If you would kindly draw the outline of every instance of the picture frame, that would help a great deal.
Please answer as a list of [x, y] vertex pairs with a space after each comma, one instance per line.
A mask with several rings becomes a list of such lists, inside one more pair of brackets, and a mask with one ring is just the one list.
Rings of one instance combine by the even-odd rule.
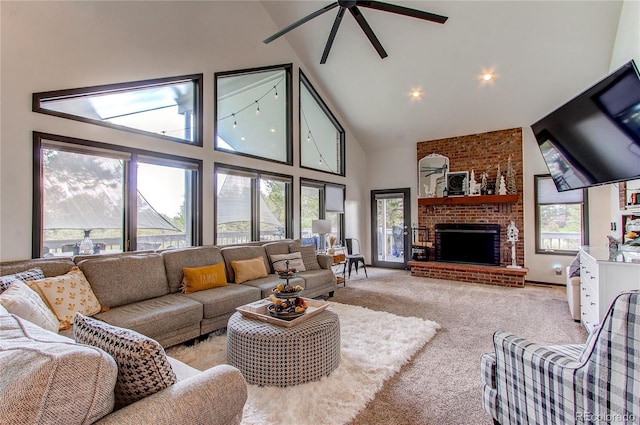
[[467, 195], [468, 191], [468, 187], [469, 175], [468, 171], [464, 171], [460, 172], [446, 172], [446, 185], [448, 196], [463, 196]]

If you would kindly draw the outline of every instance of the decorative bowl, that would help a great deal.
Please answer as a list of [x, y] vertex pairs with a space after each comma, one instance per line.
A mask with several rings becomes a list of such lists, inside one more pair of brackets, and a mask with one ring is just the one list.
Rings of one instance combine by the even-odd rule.
[[[286, 310], [281, 311], [277, 311], [276, 307], [273, 303], [267, 307], [267, 310], [271, 316], [281, 319], [286, 320], [291, 320], [301, 316], [305, 314], [306, 310], [297, 313], [294, 311], [290, 312]], [[289, 308], [294, 308], [293, 306]]]

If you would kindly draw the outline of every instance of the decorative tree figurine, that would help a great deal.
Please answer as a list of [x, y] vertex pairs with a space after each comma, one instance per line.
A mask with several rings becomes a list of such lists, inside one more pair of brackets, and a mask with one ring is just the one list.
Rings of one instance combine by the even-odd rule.
[[486, 195], [487, 193], [487, 173], [485, 172], [483, 172], [481, 176], [481, 180], [480, 187], [481, 194]]
[[475, 178], [475, 172], [473, 168], [471, 171], [469, 182], [468, 194], [471, 196], [477, 195], [479, 194], [478, 187], [479, 186]]
[[508, 159], [506, 178], [506, 188], [507, 194], [516, 194], [517, 192], [515, 176], [515, 173], [513, 169], [511, 159], [511, 154]]
[[501, 195], [506, 195], [507, 193], [506, 185], [505, 184], [505, 180], [504, 176], [500, 176], [500, 181], [498, 190], [498, 194]]
[[498, 164], [497, 167], [495, 183], [495, 190], [497, 193], [499, 188], [501, 177], [501, 171], [500, 164]]

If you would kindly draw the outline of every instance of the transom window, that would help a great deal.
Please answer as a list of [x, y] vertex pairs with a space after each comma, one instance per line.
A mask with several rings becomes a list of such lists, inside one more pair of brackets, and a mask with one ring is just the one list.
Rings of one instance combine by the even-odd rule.
[[152, 80], [37, 93], [33, 94], [33, 111], [139, 133], [147, 133], [176, 141], [202, 146], [202, 119], [201, 115], [202, 105], [202, 74]]
[[33, 252], [34, 258], [41, 257], [173, 248], [191, 246], [199, 242], [199, 223], [196, 219], [198, 178], [201, 166], [199, 161], [175, 157], [167, 157], [130, 150], [123, 150], [115, 146], [57, 136], [34, 133], [34, 231]]
[[345, 134], [343, 129], [336, 119], [304, 74], [300, 70], [300, 163], [301, 167], [314, 169], [333, 174], [345, 176], [345, 159], [344, 146]]
[[292, 138], [291, 65], [280, 65], [270, 67], [215, 73], [216, 92], [215, 149], [217, 150], [291, 164], [292, 160]]
[[575, 255], [581, 245], [588, 245], [587, 218], [587, 193], [585, 189], [579, 189], [568, 191], [558, 192], [550, 175], [538, 175], [534, 176], [535, 186], [536, 214], [536, 252], [545, 254], [560, 254]]
[[292, 176], [257, 171], [236, 167], [218, 165], [215, 172], [216, 188], [216, 232], [215, 236], [216, 244], [221, 245], [259, 241], [279, 240], [291, 237], [292, 195]]

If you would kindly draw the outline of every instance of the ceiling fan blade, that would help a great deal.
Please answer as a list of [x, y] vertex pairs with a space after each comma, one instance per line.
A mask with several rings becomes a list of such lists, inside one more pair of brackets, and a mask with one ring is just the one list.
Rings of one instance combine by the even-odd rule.
[[299, 20], [279, 31], [274, 34], [263, 41], [266, 45], [271, 42], [283, 35], [303, 24], [316, 17], [338, 6], [337, 1], [316, 11]]
[[373, 31], [356, 5], [348, 9], [349, 10], [360, 26], [363, 31], [366, 35], [382, 59], [386, 58], [388, 55], [384, 49], [380, 42], [373, 32]]
[[356, 5], [374, 9], [394, 13], [438, 23], [443, 24], [447, 21], [448, 17], [432, 13], [422, 11], [405, 7], [376, 1], [358, 0]]
[[346, 10], [347, 9], [341, 6], [336, 17], [332, 28], [326, 43], [324, 51], [321, 59], [320, 64], [325, 64], [328, 57], [329, 52], [331, 48], [338, 29], [340, 25], [343, 16]]

